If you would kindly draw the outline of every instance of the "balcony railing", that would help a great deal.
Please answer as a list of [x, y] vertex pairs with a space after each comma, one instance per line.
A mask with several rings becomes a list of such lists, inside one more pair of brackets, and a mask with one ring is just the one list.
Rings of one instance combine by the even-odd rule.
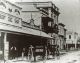
[[29, 23], [22, 21], [22, 27], [26, 27], [36, 29], [40, 30], [40, 26], [34, 25], [32, 25]]

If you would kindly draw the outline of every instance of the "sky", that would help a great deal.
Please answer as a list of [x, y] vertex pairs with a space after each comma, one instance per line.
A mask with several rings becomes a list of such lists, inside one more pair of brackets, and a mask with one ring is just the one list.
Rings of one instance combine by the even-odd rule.
[[23, 1], [30, 2], [36, 2], [37, 1], [38, 2], [45, 1], [43, 2], [48, 1], [52, 1], [59, 9], [60, 13], [59, 18], [59, 22], [63, 23], [64, 25], [65, 23], [65, 28], [66, 26], [67, 30], [72, 30], [76, 32], [80, 33], [80, 0], [8, 0], [12, 2], [19, 1], [25, 2]]

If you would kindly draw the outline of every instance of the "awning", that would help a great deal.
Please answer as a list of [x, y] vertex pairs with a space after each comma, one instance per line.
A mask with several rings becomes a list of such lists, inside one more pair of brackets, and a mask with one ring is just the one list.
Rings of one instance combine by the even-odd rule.
[[25, 27], [25, 28], [13, 26], [12, 25], [0, 24], [0, 30], [8, 31], [13, 32], [21, 33], [33, 35], [39, 36], [47, 38], [53, 38], [51, 37], [47, 34], [46, 33], [39, 30], [37, 30]]

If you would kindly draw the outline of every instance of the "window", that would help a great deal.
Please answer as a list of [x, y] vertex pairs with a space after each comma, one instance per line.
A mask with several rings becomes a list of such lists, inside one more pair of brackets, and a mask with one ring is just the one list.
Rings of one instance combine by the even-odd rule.
[[48, 22], [48, 26], [52, 27], [51, 26], [51, 22]]
[[71, 35], [69, 35], [69, 39], [71, 39]]

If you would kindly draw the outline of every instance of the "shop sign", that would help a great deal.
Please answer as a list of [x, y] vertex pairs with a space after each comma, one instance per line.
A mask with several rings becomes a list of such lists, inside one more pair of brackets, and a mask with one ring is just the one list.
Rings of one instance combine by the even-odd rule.
[[15, 18], [15, 23], [18, 24], [20, 19], [19, 18]]
[[4, 19], [5, 17], [5, 16], [0, 14], [0, 19]]
[[5, 13], [1, 12], [0, 13], [0, 19], [5, 19], [6, 15], [5, 17]]
[[42, 46], [36, 46], [36, 48], [35, 52], [43, 52], [44, 51], [44, 47]]
[[12, 22], [12, 17], [10, 15], [8, 18], [9, 23], [10, 22]]
[[36, 49], [35, 53], [36, 52], [43, 52], [43, 49]]
[[16, 17], [12, 15], [10, 15], [8, 14], [7, 22], [5, 23], [9, 24], [21, 27], [21, 18]]

